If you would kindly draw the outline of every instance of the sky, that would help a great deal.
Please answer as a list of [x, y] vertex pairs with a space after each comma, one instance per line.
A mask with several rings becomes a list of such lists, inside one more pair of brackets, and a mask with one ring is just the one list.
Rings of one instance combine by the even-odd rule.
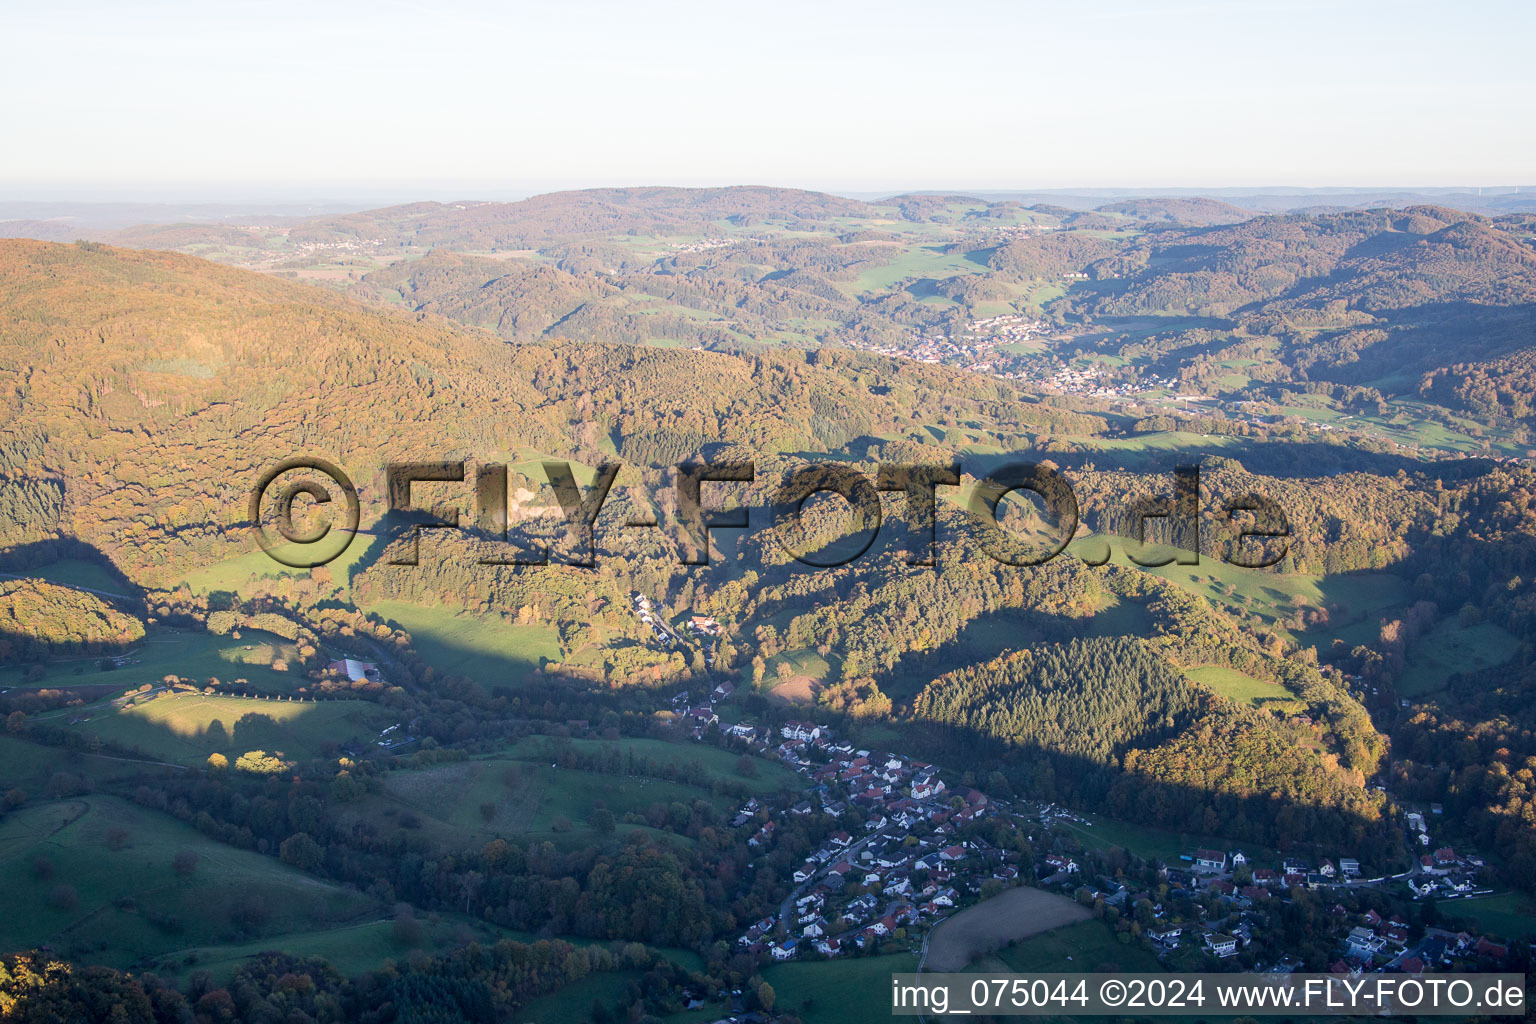
[[726, 2], [333, 2], [0, 0], [0, 194], [10, 198], [209, 198], [272, 195], [459, 194], [465, 198], [583, 186], [768, 184], [850, 191], [949, 188], [1508, 185], [1536, 183], [1535, 3], [1505, 2], [1106, 2]]

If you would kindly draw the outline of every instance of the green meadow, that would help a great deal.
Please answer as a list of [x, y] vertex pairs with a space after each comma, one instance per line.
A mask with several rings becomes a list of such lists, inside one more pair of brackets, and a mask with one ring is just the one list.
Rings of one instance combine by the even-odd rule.
[[608, 1012], [620, 1011], [632, 1001], [632, 993], [637, 993], [645, 974], [638, 970], [592, 973], [578, 982], [531, 1001], [514, 1013], [512, 1024], [554, 1024], [558, 1022], [583, 1022], [591, 1020], [591, 1012], [595, 1003], [601, 1003]]
[[1521, 892], [1509, 892], [1501, 895], [1441, 902], [1437, 905], [1442, 918], [1451, 921], [1460, 918], [1471, 918], [1483, 930], [1506, 941], [1536, 938], [1536, 900]]
[[[109, 686], [125, 691], [145, 683], [158, 684], [171, 673], [203, 683], [212, 678], [227, 682], [242, 678], [266, 691], [288, 691], [308, 682], [297, 670], [297, 660], [290, 662], [295, 671], [280, 671], [270, 667], [275, 659], [297, 654], [291, 643], [279, 637], [257, 630], [242, 630], [241, 639], [199, 631], [154, 627], [137, 647], [126, 653], [127, 663], [114, 667], [103, 667], [100, 657], [82, 657], [53, 660], [46, 667], [46, 676], [33, 686], [63, 688], [87, 686]], [[13, 666], [0, 669], [0, 688], [21, 685], [21, 667]]]
[[1112, 928], [1100, 921], [1090, 920], [1066, 926], [1016, 942], [976, 965], [978, 969], [1026, 972], [1157, 972], [1162, 969], [1155, 955], [1133, 942], [1121, 942]]
[[16, 788], [35, 800], [50, 791], [58, 776], [81, 780], [89, 787], [97, 788], [115, 782], [135, 778], [144, 774], [145, 765], [138, 762], [30, 742], [23, 739], [0, 733], [0, 779], [5, 789]]
[[1484, 622], [1464, 627], [1453, 617], [1442, 620], [1412, 644], [1407, 653], [1407, 663], [1397, 682], [1397, 689], [1402, 696], [1417, 697], [1442, 689], [1453, 675], [1497, 666], [1509, 660], [1519, 648], [1520, 642], [1506, 630], [1496, 624]]
[[1202, 665], [1185, 670], [1186, 677], [1237, 703], [1249, 703], [1256, 707], [1268, 710], [1299, 711], [1304, 709], [1304, 705], [1288, 691], [1278, 684], [1260, 680], [1234, 669], [1215, 665]]
[[[183, 578], [183, 582], [196, 593], [219, 591], [239, 592], [257, 580], [310, 576], [310, 570], [290, 567], [279, 562], [255, 545], [253, 539], [251, 549], [233, 557], [190, 571]], [[354, 568], [358, 566], [370, 547], [370, 537], [360, 533], [338, 556], [325, 565], [336, 581], [345, 582]], [[277, 546], [276, 551], [296, 558], [306, 553], [300, 546], [285, 543]]]
[[79, 559], [61, 559], [26, 573], [49, 582], [65, 586], [104, 591], [110, 593], [127, 593], [131, 589], [119, 577], [97, 563]]
[[[379, 905], [357, 892], [313, 878], [270, 857], [217, 843], [176, 819], [109, 796], [98, 795], [21, 808], [0, 823], [0, 948], [15, 950], [45, 945], [62, 955], [125, 968], [137, 966], [184, 947], [284, 935], [379, 913]], [[190, 871], [178, 871], [172, 862], [185, 850], [193, 863]]]
[[360, 701], [295, 701], [211, 695], [193, 692], [158, 696], [142, 704], [96, 706], [86, 712], [91, 717], [77, 726], [88, 733], [144, 752], [158, 759], [187, 764], [203, 761], [214, 750], [233, 757], [248, 750], [259, 749], [293, 758], [317, 757], [329, 745], [354, 741], [371, 743], [383, 728], [398, 721], [392, 713], [372, 703]]
[[374, 918], [369, 914], [361, 922], [286, 934], [277, 939], [259, 939], [178, 949], [164, 956], [155, 968], [160, 975], [181, 980], [198, 971], [208, 971], [220, 984], [228, 981], [235, 971], [260, 954], [278, 949], [295, 956], [321, 956], [346, 977], [381, 968], [387, 959], [401, 959], [416, 952], [445, 953], [476, 940], [487, 946], [504, 938], [531, 942], [534, 936], [497, 928], [480, 921], [459, 916], [432, 913], [415, 918], [415, 940], [409, 940], [410, 931], [397, 931], [393, 917]]
[[777, 691], [779, 696], [796, 699], [809, 699], [811, 693], [805, 692], [804, 680], [808, 680], [817, 687], [836, 677], [839, 658], [830, 654], [825, 658], [809, 647], [803, 649], [783, 652], [767, 659], [763, 687], [771, 691]]
[[410, 632], [416, 651], [440, 672], [464, 675], [487, 686], [521, 683], [526, 675], [548, 661], [560, 660], [559, 634], [554, 624], [512, 624], [496, 616], [482, 616], [456, 612], [450, 607], [421, 605], [400, 601], [382, 601], [365, 609]]
[[775, 1009], [797, 1015], [807, 1024], [872, 1024], [891, 1020], [890, 974], [915, 971], [918, 959], [909, 952], [890, 955], [774, 964], [763, 968], [763, 978], [775, 991]]
[[[863, 270], [854, 283], [854, 289], [860, 292], [887, 291], [902, 282], [917, 279], [940, 279], [971, 273], [980, 273], [987, 269], [986, 260], [989, 252], [963, 252], [945, 253], [942, 245], [919, 245], [906, 247], [886, 263]], [[881, 247], [880, 251], [886, 251], [887, 247]]]
[[[736, 771], [740, 755], [708, 745], [643, 738], [625, 738], [616, 740], [576, 739], [554, 741], [586, 756], [615, 753], [626, 761], [631, 751], [637, 759], [646, 759], [663, 764], [671, 763], [682, 769], [696, 771], [705, 779], [725, 778], [758, 794], [803, 789], [803, 777], [790, 768], [761, 758], [753, 758], [753, 774], [745, 777]], [[543, 738], [528, 738], [511, 745], [500, 756], [521, 760], [542, 761], [552, 741]]]
[[[1142, 558], [1156, 558], [1171, 554], [1173, 550], [1149, 545], [1143, 549], [1122, 537], [1088, 537], [1073, 542], [1074, 551], [1082, 545], [1109, 542], [1114, 563], [1140, 568], [1155, 574], [1208, 601], [1228, 613], [1253, 615], [1285, 636], [1323, 644], [1344, 629], [1364, 621], [1374, 628], [1375, 616], [1409, 599], [1409, 584], [1400, 577], [1387, 572], [1359, 572], [1327, 576], [1305, 573], [1281, 573], [1273, 569], [1244, 569], [1203, 554], [1196, 565], [1171, 564], [1149, 568], [1135, 566], [1127, 552], [1135, 546]], [[1300, 611], [1323, 608], [1329, 610], [1329, 623], [1298, 636], [1285, 623]]]
[[[637, 829], [681, 845], [692, 841], [663, 829], [674, 806], [690, 807], [700, 801], [729, 816], [743, 799], [717, 791], [713, 784], [718, 779], [736, 789], [762, 794], [798, 789], [802, 781], [792, 770], [762, 759], [752, 758], [750, 776], [738, 772], [738, 756], [716, 748], [654, 740], [551, 740], [536, 738], [518, 742], [501, 754], [421, 768], [399, 769], [383, 776], [383, 790], [341, 810], [342, 826], [355, 822], [385, 822], [410, 829], [445, 848], [502, 837], [520, 841], [547, 840], [566, 848], [602, 839], [593, 824], [596, 811], [611, 813], [618, 836]], [[586, 756], [609, 755], [617, 758], [617, 772], [554, 766], [553, 742]], [[697, 782], [664, 777], [690, 774]], [[635, 759], [635, 774], [629, 774], [631, 752]], [[649, 772], [643, 761], [655, 762]]]

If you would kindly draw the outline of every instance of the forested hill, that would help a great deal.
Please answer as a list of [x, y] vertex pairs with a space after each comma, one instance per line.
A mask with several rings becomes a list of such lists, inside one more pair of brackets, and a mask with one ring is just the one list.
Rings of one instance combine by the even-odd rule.
[[93, 594], [50, 584], [36, 579], [0, 579], [0, 665], [38, 663], [59, 655], [118, 654], [144, 638], [144, 628], [137, 619], [114, 608]]
[[1073, 305], [1092, 313], [1177, 312], [1221, 316], [1263, 317], [1311, 310], [1314, 317], [1336, 302], [1346, 310], [1380, 313], [1433, 303], [1464, 302], [1505, 307], [1536, 300], [1536, 252], [1529, 243], [1530, 227], [1523, 216], [1496, 220], [1439, 207], [1417, 207], [1404, 210], [1257, 217], [1229, 227], [1155, 231], [1086, 266], [1088, 274], [1102, 282]]
[[[359, 213], [313, 218], [296, 223], [290, 236], [297, 243], [355, 240], [382, 240], [385, 244], [443, 246], [467, 250], [532, 248], [549, 243], [620, 234], [634, 230], [650, 233], [684, 233], [703, 230], [718, 220], [747, 225], [764, 220], [781, 220], [812, 225], [839, 217], [870, 217], [875, 211], [865, 203], [820, 193], [790, 189], [759, 187], [696, 189], [657, 187], [556, 192], [510, 203], [481, 202], [418, 203]], [[123, 244], [155, 245], [157, 228], [145, 228], [116, 237]]]
[[1214, 199], [1190, 196], [1135, 198], [1082, 209], [951, 194], [905, 194], [867, 202], [790, 189], [740, 187], [711, 189], [635, 188], [552, 193], [513, 203], [429, 203], [255, 225], [173, 225], [128, 229], [107, 240], [139, 248], [172, 248], [255, 269], [313, 280], [372, 303], [441, 315], [522, 342], [553, 338], [732, 349], [751, 344], [859, 348], [911, 354], [1055, 388], [1073, 371], [1138, 394], [1149, 384], [1221, 401], [1225, 418], [1295, 409], [1287, 394], [1322, 395], [1330, 413], [1357, 415], [1376, 401], [1408, 403], [1373, 410], [1387, 419], [1406, 415], [1472, 436], [1452, 447], [1477, 448], [1478, 433], [1455, 417], [1469, 412], [1517, 442], [1525, 438], [1536, 392], [1530, 330], [1536, 319], [1536, 218], [1526, 212], [1487, 216], [1436, 205], [1260, 214]]
[[498, 443], [485, 416], [460, 416], [464, 408], [508, 409], [513, 420], [538, 400], [531, 388], [509, 370], [508, 351], [491, 337], [418, 318], [366, 309], [321, 290], [172, 254], [10, 241], [0, 244], [0, 367], [15, 382], [2, 399], [6, 424], [0, 444], [0, 531], [8, 545], [66, 533], [122, 555], [123, 569], [142, 578], [183, 569], [221, 547], [224, 530], [242, 518], [240, 491], [263, 464], [318, 449], [371, 465], [366, 455], [389, 448], [397, 457], [428, 456], [438, 447], [420, 425], [431, 422], [443, 441]]
[[353, 471], [366, 501], [383, 493], [371, 474], [387, 461], [539, 455], [591, 464], [617, 456], [627, 463], [666, 465], [732, 443], [749, 459], [760, 453], [837, 450], [856, 439], [916, 431], [919, 423], [957, 424], [959, 415], [982, 415], [1015, 431], [1101, 428], [1102, 420], [1046, 406], [1006, 384], [946, 367], [910, 367], [859, 353], [764, 352], [742, 355], [551, 341], [512, 347], [492, 335], [436, 317], [367, 308], [333, 292], [175, 254], [13, 240], [0, 242], [0, 368], [15, 382], [2, 399], [6, 425], [0, 433], [0, 541], [7, 546], [69, 535], [101, 548], [140, 583], [171, 583], [191, 567], [228, 557], [250, 543], [242, 530], [245, 492], [262, 468], [296, 454], [320, 454]]
[[1299, 833], [1317, 841], [1366, 836], [1374, 848], [1389, 849], [1393, 841], [1379, 801], [1363, 791], [1360, 775], [1302, 745], [1296, 727], [1209, 696], [1134, 638], [1096, 638], [1023, 650], [946, 674], [931, 682], [913, 703], [914, 718], [941, 725], [949, 753], [979, 768], [999, 769], [1035, 794], [1112, 809], [1113, 813], [1202, 830], [1211, 821], [1273, 844]]

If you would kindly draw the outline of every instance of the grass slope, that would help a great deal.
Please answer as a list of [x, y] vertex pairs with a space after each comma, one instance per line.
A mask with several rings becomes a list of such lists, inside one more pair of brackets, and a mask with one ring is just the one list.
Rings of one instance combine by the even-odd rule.
[[1223, 666], [1203, 665], [1186, 669], [1185, 676], [1236, 703], [1249, 703], [1256, 707], [1271, 710], [1299, 711], [1304, 709], [1302, 703], [1284, 688], [1276, 684], [1257, 679], [1240, 671]]
[[559, 660], [561, 655], [557, 629], [552, 625], [510, 625], [497, 618], [460, 614], [447, 607], [426, 606], [397, 601], [384, 601], [366, 608], [411, 633], [416, 650], [430, 663], [445, 673], [461, 674], [485, 685], [519, 684], [526, 674], [538, 668], [545, 660]]
[[[382, 909], [360, 893], [312, 878], [272, 858], [218, 844], [178, 820], [110, 796], [99, 795], [23, 808], [0, 823], [0, 950], [11, 951], [47, 945], [63, 955], [126, 968], [180, 948], [282, 934], [355, 919]], [[197, 855], [196, 869], [188, 876], [173, 871], [172, 860], [183, 849]], [[39, 858], [49, 866], [46, 872], [38, 871]]]
[[122, 707], [110, 706], [94, 708], [91, 719], [78, 725], [84, 730], [167, 761], [186, 763], [199, 762], [215, 751], [233, 756], [256, 748], [299, 758], [318, 756], [326, 745], [354, 740], [372, 741], [381, 729], [398, 721], [391, 713], [374, 704], [361, 701], [294, 702], [190, 693], [156, 698], [144, 704]]
[[[256, 647], [265, 647], [274, 654], [292, 650], [292, 645], [279, 637], [256, 630], [243, 630], [241, 640], [199, 631], [159, 628], [150, 630], [143, 643], [127, 654], [128, 662], [117, 668], [102, 668], [100, 657], [84, 657], [51, 661], [44, 678], [32, 686], [60, 688], [110, 684], [123, 691], [146, 683], [159, 684], [168, 673], [204, 682], [212, 677], [227, 681], [243, 678], [268, 690], [286, 691], [305, 683], [304, 677], [294, 671], [275, 671], [270, 666], [271, 659], [253, 660], [253, 653]], [[0, 668], [0, 688], [21, 684], [21, 667]]]

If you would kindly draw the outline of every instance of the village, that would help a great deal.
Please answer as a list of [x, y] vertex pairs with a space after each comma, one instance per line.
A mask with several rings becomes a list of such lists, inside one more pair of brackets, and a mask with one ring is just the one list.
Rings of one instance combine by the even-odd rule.
[[[1050, 358], [1046, 367], [1041, 367], [1043, 344], [1038, 341], [1054, 330], [1048, 322], [1021, 314], [1003, 314], [970, 321], [961, 335], [953, 337], [947, 334], [915, 337], [908, 346], [874, 345], [856, 346], [885, 356], [925, 363], [946, 365], [1017, 382], [1033, 390], [1112, 401], [1126, 400], [1155, 391], [1174, 391], [1180, 383], [1176, 377], [1151, 375], [1112, 380], [1106, 379], [1104, 364], [1092, 362], [1083, 365]], [[1027, 345], [1040, 351], [1009, 351], [1007, 347]]]
[[[1201, 969], [1231, 961], [1235, 968], [1282, 972], [1303, 969], [1302, 962], [1273, 952], [1285, 948], [1280, 909], [1304, 893], [1331, 906], [1325, 926], [1336, 955], [1327, 969], [1348, 974], [1381, 971], [1417, 973], [1503, 962], [1507, 948], [1471, 934], [1410, 925], [1403, 916], [1366, 906], [1487, 895], [1493, 891], [1478, 881], [1483, 859], [1431, 843], [1425, 812], [1407, 811], [1403, 829], [1413, 847], [1409, 869], [1393, 875], [1368, 871], [1355, 856], [1278, 855], [1269, 864], [1240, 850], [1194, 849], [1169, 862], [1152, 859], [1137, 873], [1081, 840], [1094, 829], [1089, 817], [1052, 803], [1000, 798], [969, 785], [950, 785], [939, 766], [899, 753], [863, 748], [838, 737], [829, 724], [794, 718], [766, 726], [723, 714], [737, 689], [731, 680], [712, 681], [707, 696], [673, 695], [670, 710], [693, 740], [731, 746], [788, 765], [806, 779], [793, 802], [748, 799], [729, 824], [742, 831], [756, 870], [774, 870], [769, 859], [791, 831], [810, 844], [787, 881], [793, 888], [774, 913], [753, 922], [735, 939], [740, 950], [770, 960], [822, 959], [917, 947], [936, 924], [1007, 887], [1026, 884], [1074, 898], [1176, 969]], [[722, 627], [712, 618], [687, 613], [681, 626], [668, 625], [658, 606], [639, 594], [631, 596], [638, 615], [664, 649], [698, 643], [712, 651]]]
[[[934, 925], [1002, 888], [1026, 883], [1073, 897], [1113, 923], [1121, 919], [1170, 966], [1192, 969], [1234, 959], [1250, 948], [1279, 949], [1280, 908], [1300, 889], [1327, 900], [1359, 893], [1488, 893], [1475, 885], [1481, 861], [1442, 847], [1402, 876], [1367, 876], [1357, 858], [1282, 856], [1273, 866], [1257, 864], [1241, 851], [1195, 850], [1171, 864], [1153, 862], [1147, 884], [1139, 885], [1123, 871], [1110, 876], [1102, 853], [1073, 846], [1063, 822], [1092, 829], [1089, 819], [1051, 804], [996, 799], [970, 786], [948, 787], [936, 766], [898, 754], [862, 749], [838, 740], [827, 725], [793, 719], [775, 730], [722, 722], [714, 705], [687, 709], [688, 728], [699, 741], [722, 732], [799, 771], [808, 781], [803, 798], [783, 808], [749, 799], [730, 824], [750, 832], [745, 843], [762, 864], [789, 822], [818, 816], [829, 828], [792, 874], [793, 889], [776, 913], [752, 923], [735, 941], [744, 951], [775, 960], [852, 956], [900, 944], [915, 946]], [[1372, 908], [1355, 914], [1334, 901], [1328, 925], [1338, 955], [1328, 968], [1337, 973], [1384, 971], [1415, 973], [1502, 961], [1509, 952], [1502, 945], [1465, 933], [1427, 927], [1416, 935], [1402, 915], [1385, 916]], [[1286, 972], [1302, 968], [1293, 958], [1249, 955], [1248, 969]], [[991, 843], [976, 825], [993, 822], [992, 834], [1020, 836], [1025, 842]]]

